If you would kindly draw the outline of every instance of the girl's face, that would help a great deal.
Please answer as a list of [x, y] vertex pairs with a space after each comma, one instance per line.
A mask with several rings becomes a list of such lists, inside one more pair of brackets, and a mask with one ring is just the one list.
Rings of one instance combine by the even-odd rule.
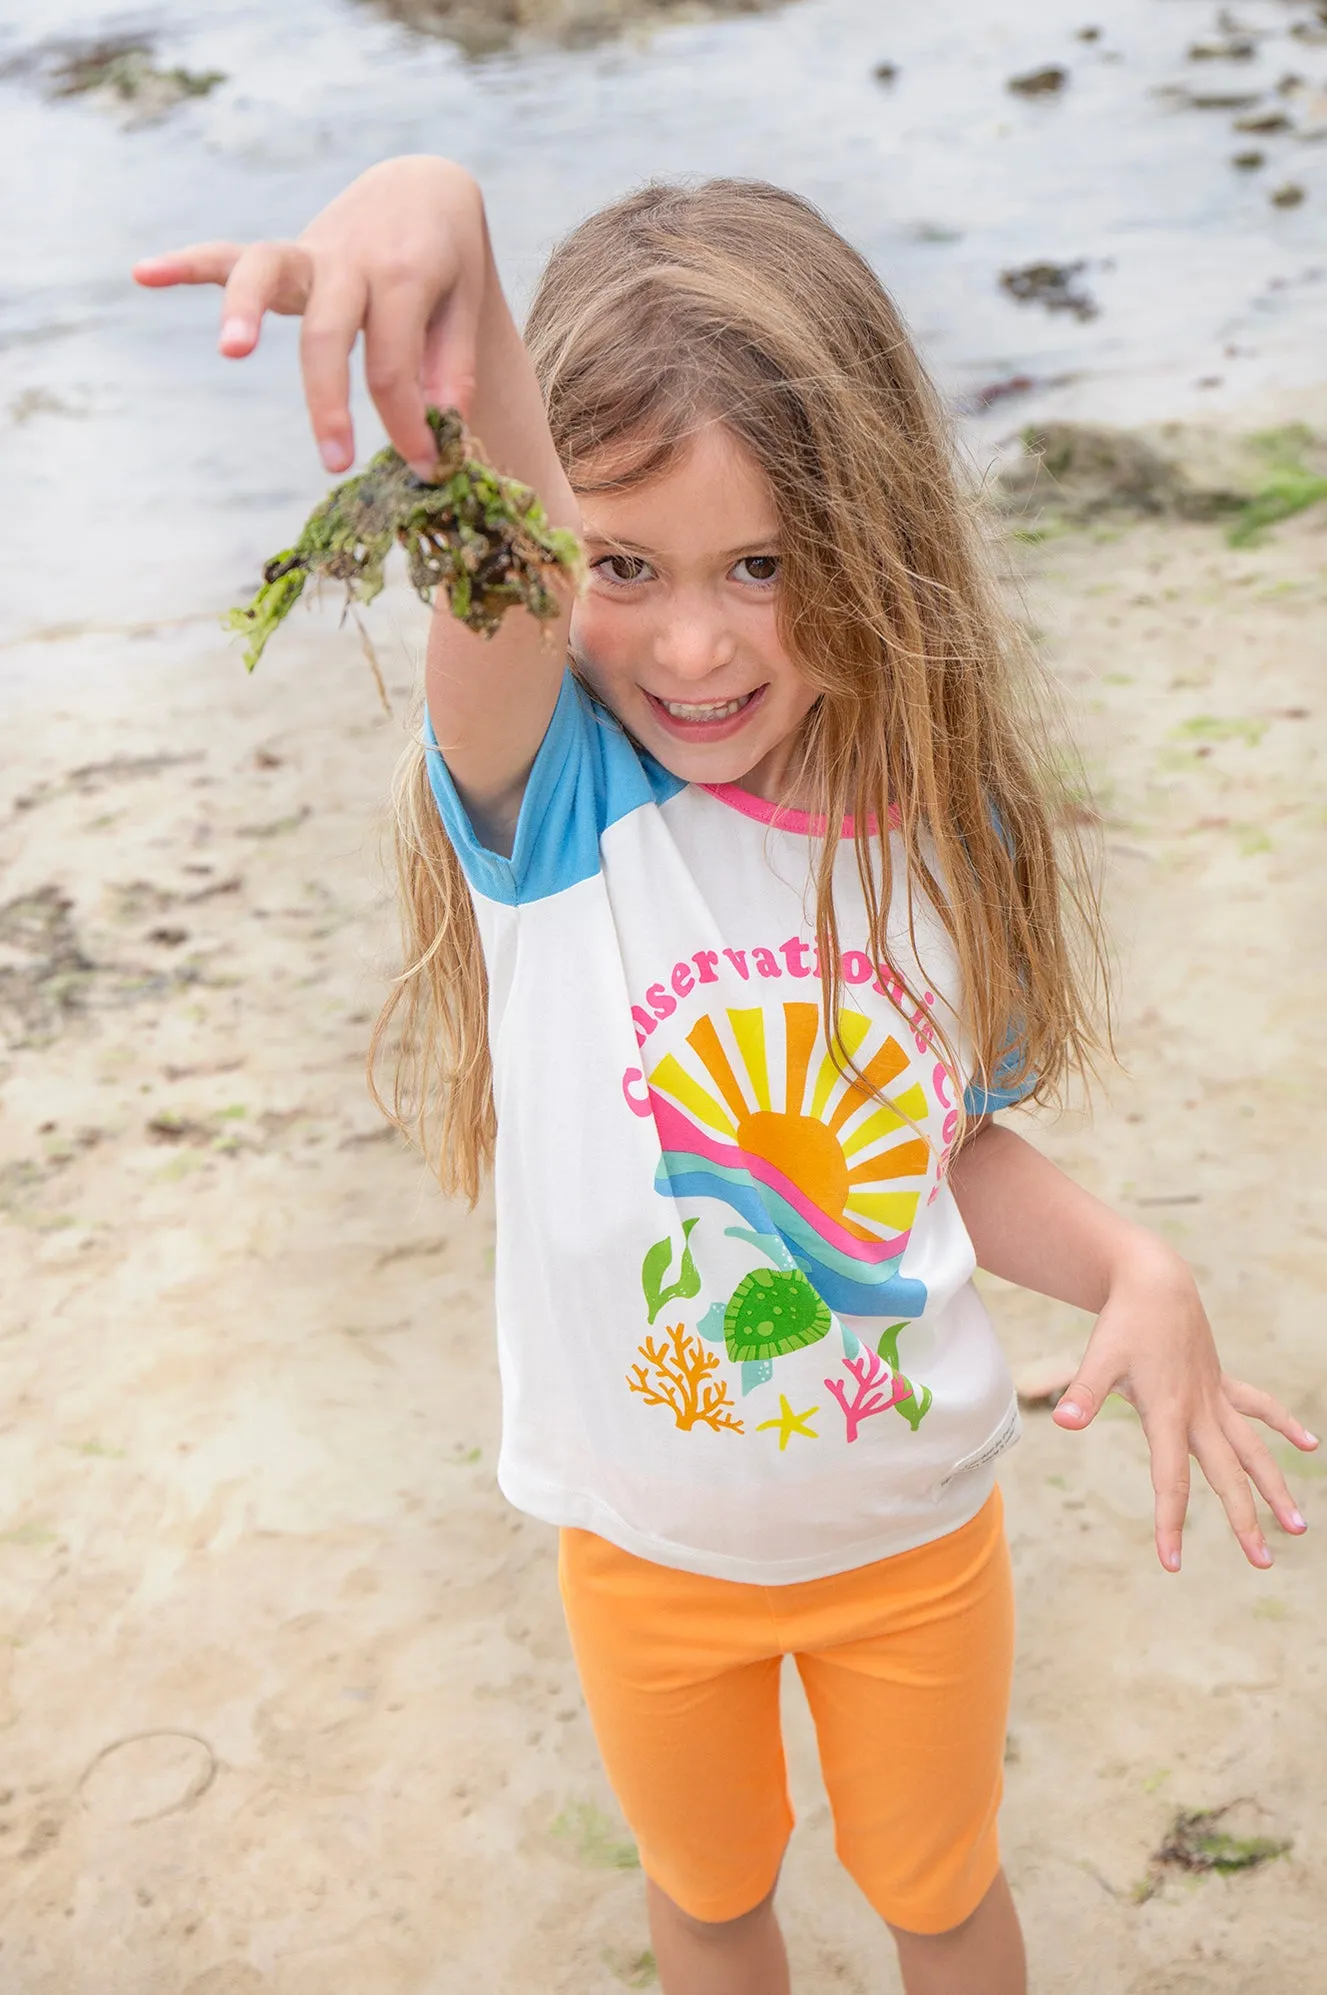
[[587, 684], [639, 743], [670, 771], [691, 783], [735, 783], [768, 800], [792, 802], [784, 793], [802, 724], [818, 696], [782, 647], [776, 621], [780, 558], [777, 518], [768, 482], [748, 451], [717, 421], [700, 430], [686, 452], [667, 472], [626, 492], [582, 495], [582, 523], [590, 580], [572, 615], [571, 644], [577, 667]]

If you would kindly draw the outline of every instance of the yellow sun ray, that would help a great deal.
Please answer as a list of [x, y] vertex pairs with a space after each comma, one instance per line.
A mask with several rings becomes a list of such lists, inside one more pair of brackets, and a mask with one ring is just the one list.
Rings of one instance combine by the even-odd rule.
[[736, 1137], [734, 1123], [717, 1100], [687, 1073], [671, 1052], [661, 1059], [648, 1076], [649, 1084], [663, 1089], [685, 1105], [697, 1120], [721, 1135], [731, 1138]]
[[737, 1080], [710, 1015], [703, 1015], [688, 1034], [687, 1039], [718, 1088], [734, 1118], [739, 1122], [749, 1111], [749, 1105]]
[[869, 1145], [907, 1124], [908, 1118], [919, 1121], [926, 1115], [928, 1105], [921, 1085], [915, 1085], [896, 1097], [892, 1104], [883, 1104], [867, 1117], [847, 1136], [840, 1139], [845, 1157], [851, 1158]]
[[[869, 1031], [871, 1022], [864, 1013], [845, 1011], [839, 1014], [836, 1031], [837, 1048], [849, 1059], [853, 1058]], [[813, 1119], [822, 1120], [824, 1108], [836, 1084], [843, 1082], [843, 1075], [831, 1049], [823, 1057], [817, 1075], [810, 1113]]]
[[846, 1212], [880, 1222], [899, 1232], [906, 1231], [913, 1223], [918, 1202], [918, 1193], [864, 1193], [854, 1192], [847, 1201]]
[[760, 1110], [770, 1111], [771, 1105], [766, 1049], [764, 1012], [759, 1009], [730, 1009], [727, 1014]]

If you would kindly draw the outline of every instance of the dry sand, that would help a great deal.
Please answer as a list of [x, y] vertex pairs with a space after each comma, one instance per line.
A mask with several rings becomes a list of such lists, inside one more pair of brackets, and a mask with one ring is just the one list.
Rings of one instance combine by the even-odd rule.
[[[0, 992], [24, 1033], [2, 1072], [4, 1424], [0, 1986], [15, 1995], [597, 1995], [652, 1985], [638, 1870], [595, 1756], [558, 1616], [552, 1532], [509, 1511], [492, 1482], [498, 1415], [490, 1325], [491, 1214], [447, 1207], [365, 1098], [361, 1060], [392, 944], [379, 834], [421, 628], [399, 601], [388, 672], [402, 716], [385, 720], [351, 637], [300, 619], [250, 682], [211, 626], [53, 633], [7, 660], [22, 672], [4, 778]], [[1196, 1264], [1229, 1361], [1323, 1423], [1320, 1300], [1327, 1278], [1322, 1198], [1324, 714], [1321, 668], [1327, 516], [1319, 510], [1234, 554], [1211, 526], [1156, 524], [1075, 532], [1020, 552], [1031, 613], [1078, 713], [1104, 796], [1125, 1075], [1087, 1121], [1033, 1126], [1034, 1138], [1090, 1185], [1172, 1236]], [[1152, 1557], [1145, 1452], [1133, 1415], [1113, 1402], [1091, 1434], [1069, 1438], [1036, 1413], [1004, 1474], [1023, 1615], [1005, 1820], [1008, 1866], [1027, 1919], [1036, 1990], [1116, 1995], [1322, 1995], [1326, 1736], [1322, 1464], [1300, 1466], [1296, 1483], [1314, 1530], [1263, 1576], [1244, 1567], [1209, 1497], [1196, 1498], [1184, 1576], [1167, 1580]], [[898, 1986], [886, 1939], [835, 1862], [804, 1711], [789, 1697], [791, 1760], [800, 1813], [782, 1896], [800, 1995], [882, 1995]], [[1169, 1880], [1144, 1904], [1131, 1896], [1175, 1810], [1249, 1797], [1293, 1853], [1245, 1876]], [[1015, 1368], [1076, 1347], [1084, 1324], [1064, 1308], [991, 1285]]]

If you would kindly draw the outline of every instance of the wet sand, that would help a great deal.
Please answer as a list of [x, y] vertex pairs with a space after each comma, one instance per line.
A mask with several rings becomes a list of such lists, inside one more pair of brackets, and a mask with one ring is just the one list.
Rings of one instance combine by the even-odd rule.
[[[407, 720], [423, 625], [402, 597], [378, 622], [397, 718], [384, 717], [352, 635], [302, 617], [249, 681], [208, 618], [167, 627], [55, 630], [10, 657], [17, 694], [0, 800], [0, 994], [18, 1040], [2, 1071], [4, 1428], [0, 1984], [17, 1995], [600, 1995], [652, 1985], [638, 1870], [593, 1750], [557, 1610], [553, 1533], [510, 1512], [492, 1482], [499, 1407], [491, 1348], [492, 1213], [447, 1206], [365, 1097], [365, 1038], [394, 955], [383, 838], [385, 789]], [[1212, 525], [1099, 525], [1012, 550], [1033, 621], [1087, 743], [1104, 808], [1124, 1072], [1095, 1111], [1029, 1131], [1082, 1180], [1172, 1237], [1196, 1264], [1228, 1360], [1324, 1423], [1320, 1312], [1327, 1252], [1321, 1197], [1323, 742], [1321, 655], [1327, 513], [1320, 509], [1233, 553]], [[1322, 1463], [1296, 1474], [1311, 1531], [1264, 1576], [1245, 1569], [1208, 1494], [1197, 1495], [1182, 1579], [1155, 1566], [1144, 1446], [1131, 1413], [1113, 1402], [1087, 1437], [1065, 1437], [1034, 1412], [1004, 1477], [1023, 1616], [1004, 1831], [1039, 1990], [1118, 1995], [1321, 1995], [1327, 1591], [1321, 1583]], [[800, 1995], [881, 1995], [898, 1987], [883, 1934], [835, 1862], [804, 1711], [790, 1691], [789, 1740], [799, 1817], [782, 1897]], [[1251, 1797], [1291, 1854], [1245, 1876], [1169, 1879], [1144, 1903], [1132, 1896], [1174, 1812]], [[989, 1284], [1015, 1370], [1075, 1349], [1085, 1325], [1069, 1310]]]

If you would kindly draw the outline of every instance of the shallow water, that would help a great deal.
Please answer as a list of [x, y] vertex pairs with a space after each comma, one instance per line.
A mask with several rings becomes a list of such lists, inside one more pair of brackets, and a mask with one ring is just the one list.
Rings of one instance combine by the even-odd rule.
[[[1211, 0], [1039, 0], [1036, 6], [965, 0], [886, 10], [875, 0], [801, 0], [777, 14], [659, 30], [650, 41], [468, 61], [450, 45], [415, 38], [352, 0], [203, 0], [161, 22], [160, 59], [228, 72], [225, 85], [152, 126], [128, 131], [94, 102], [46, 103], [30, 80], [0, 81], [0, 182], [7, 190], [0, 299], [0, 434], [7, 499], [0, 582], [0, 642], [63, 625], [199, 617], [238, 597], [324, 485], [296, 393], [294, 324], [278, 321], [242, 368], [215, 357], [215, 293], [141, 294], [126, 277], [133, 257], [201, 237], [292, 233], [357, 170], [394, 151], [446, 150], [474, 169], [486, 188], [501, 267], [520, 299], [552, 238], [595, 205], [651, 175], [729, 172], [777, 178], [814, 198], [868, 254], [900, 300], [944, 389], [961, 405], [979, 454], [1035, 413], [1131, 420], [1246, 405], [1268, 390], [1321, 380], [1327, 317], [1327, 145], [1290, 133], [1254, 139], [1233, 132], [1234, 110], [1177, 108], [1166, 87], [1268, 92], [1291, 70], [1327, 96], [1327, 44], [1291, 40], [1289, 26], [1315, 17], [1299, 0], [1246, 0], [1239, 20], [1266, 35], [1253, 62], [1191, 62], [1185, 51], [1216, 28]], [[998, 288], [1001, 269], [1039, 259], [1078, 260], [1100, 313], [1089, 321], [1014, 302]], [[127, 25], [80, 0], [16, 0], [0, 28], [0, 61], [44, 37]], [[1059, 98], [1024, 100], [1006, 90], [1007, 77], [1049, 62], [1072, 76]], [[982, 389], [1021, 374], [1040, 385], [975, 414]], [[1327, 104], [1283, 100], [1299, 124], [1327, 126]], [[1255, 144], [1268, 155], [1262, 171], [1237, 173], [1230, 155]], [[1303, 204], [1278, 210], [1268, 192], [1288, 180], [1304, 186]], [[885, 59], [899, 68], [890, 86], [871, 73]], [[360, 452], [380, 434], [366, 413]]]

